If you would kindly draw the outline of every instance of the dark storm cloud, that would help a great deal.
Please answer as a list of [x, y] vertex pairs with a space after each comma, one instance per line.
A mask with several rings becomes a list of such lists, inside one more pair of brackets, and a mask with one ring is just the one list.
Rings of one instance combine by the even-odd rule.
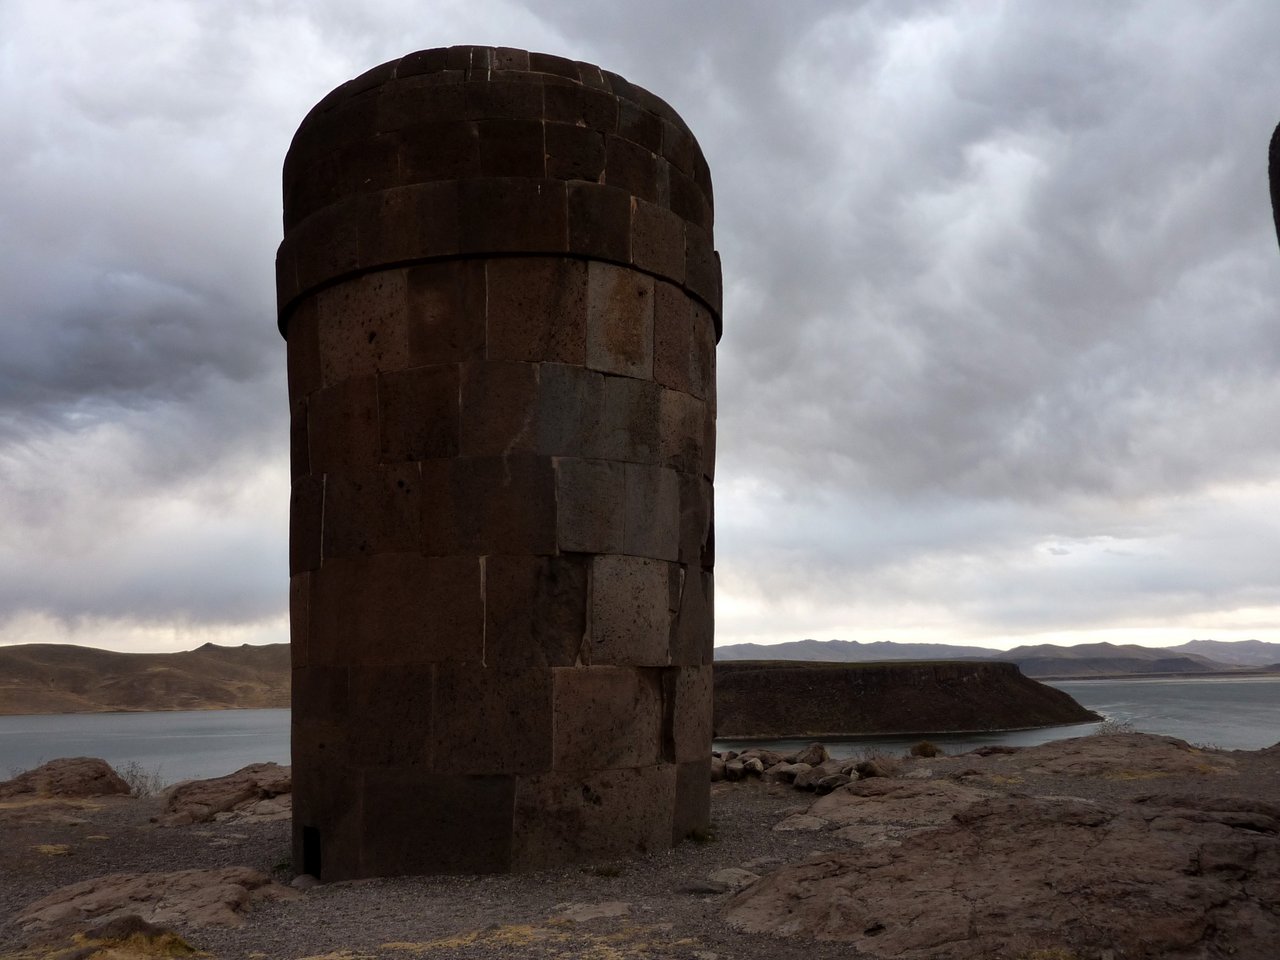
[[[1280, 9], [1257, 3], [872, 3], [799, 7], [764, 3], [352, 4], [124, 2], [102, 6], [17, 1], [0, 8], [0, 243], [0, 484], [0, 615], [244, 625], [282, 614], [287, 467], [282, 345], [274, 329], [272, 259], [279, 236], [279, 167], [294, 127], [313, 103], [338, 82], [411, 49], [462, 42], [514, 44], [603, 63], [669, 100], [696, 131], [716, 178], [717, 240], [726, 268], [726, 334], [720, 350], [719, 538], [723, 643], [766, 623], [775, 640], [808, 634], [807, 625], [948, 624], [973, 634], [1070, 629], [1280, 605], [1266, 574], [1280, 562], [1280, 532], [1255, 519], [1280, 504], [1269, 481], [1280, 461], [1280, 271], [1266, 198], [1265, 145], [1279, 113], [1280, 66], [1268, 48], [1280, 31]], [[734, 594], [760, 598], [750, 615], [735, 615]]]

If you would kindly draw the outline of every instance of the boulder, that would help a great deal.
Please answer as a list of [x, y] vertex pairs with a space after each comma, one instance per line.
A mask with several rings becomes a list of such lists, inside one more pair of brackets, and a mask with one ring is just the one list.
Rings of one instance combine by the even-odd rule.
[[760, 776], [764, 773], [764, 766], [762, 761], [757, 757], [753, 757], [742, 761], [744, 774]]
[[255, 820], [260, 821], [286, 819], [291, 815], [291, 769], [274, 763], [251, 764], [221, 778], [189, 781], [174, 785], [165, 792], [165, 810], [156, 820], [163, 826], [174, 826], [215, 820]]
[[713, 756], [710, 766], [710, 778], [711, 782], [718, 782], [725, 779], [725, 771], [726, 761], [717, 756]]
[[106, 875], [63, 887], [29, 905], [16, 916], [17, 925], [27, 931], [57, 929], [93, 923], [100, 924], [133, 914], [148, 924], [196, 926], [212, 925], [235, 926], [243, 924], [243, 914], [261, 901], [297, 898], [300, 894], [269, 879], [265, 874], [244, 866], [157, 873]]
[[803, 763], [816, 766], [828, 760], [829, 756], [827, 749], [822, 743], [814, 742], [794, 755], [791, 759], [791, 763]]
[[842, 766], [842, 760], [828, 760], [812, 766], [808, 770], [798, 774], [793, 781], [795, 788], [806, 790], [813, 790], [818, 782], [824, 778], [839, 774]]
[[826, 795], [836, 790], [853, 782], [853, 778], [845, 774], [837, 773], [822, 778], [815, 783], [813, 788], [815, 793], [819, 795]]
[[782, 762], [771, 767], [766, 771], [766, 776], [769, 780], [793, 783], [798, 776], [812, 769], [810, 765], [806, 764]]
[[743, 761], [737, 759], [733, 759], [726, 762], [724, 768], [724, 779], [728, 781], [739, 781], [743, 779], [745, 775], [744, 771], [745, 767]]
[[[1100, 803], [1060, 797], [987, 797], [955, 808], [941, 795], [933, 797], [936, 824], [903, 836], [895, 843], [868, 843], [846, 853], [826, 853], [777, 870], [738, 894], [725, 908], [730, 926], [748, 933], [847, 942], [860, 957], [967, 960], [997, 956], [1165, 958], [1226, 956], [1270, 958], [1280, 940], [1280, 819], [1274, 806], [1201, 796], [1159, 797]], [[897, 782], [916, 791], [944, 785], [937, 782]], [[846, 799], [843, 791], [818, 801], [812, 808]], [[894, 813], [887, 810], [878, 825], [883, 832]], [[883, 806], [888, 795], [864, 807]]]
[[27, 795], [43, 797], [66, 798], [94, 797], [131, 794], [131, 788], [108, 763], [98, 758], [79, 757], [54, 759], [7, 781], [0, 782], [0, 799]]

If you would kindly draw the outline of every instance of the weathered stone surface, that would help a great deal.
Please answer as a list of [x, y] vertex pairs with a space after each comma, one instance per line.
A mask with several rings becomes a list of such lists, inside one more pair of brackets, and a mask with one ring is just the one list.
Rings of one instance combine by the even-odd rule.
[[379, 439], [379, 455], [383, 463], [411, 462], [458, 455], [460, 448], [460, 391], [458, 366], [453, 364], [434, 364], [410, 369], [381, 372], [377, 381]]
[[501, 457], [473, 457], [423, 462], [422, 542], [424, 551], [433, 555], [481, 555], [504, 553], [551, 555], [556, 552], [555, 478], [550, 460], [532, 455], [513, 454]]
[[315, 297], [318, 320], [318, 345], [322, 386], [330, 386], [351, 378], [387, 370], [400, 370], [406, 366], [409, 358], [407, 327], [404, 321], [406, 298], [405, 277], [403, 271], [389, 270], [365, 275], [318, 292]]
[[629, 556], [603, 555], [594, 557], [592, 572], [591, 628], [587, 650], [592, 664], [626, 664], [638, 666], [664, 666], [669, 663], [670, 599], [670, 565], [661, 561]]
[[556, 463], [557, 541], [560, 550], [607, 554], [623, 552], [628, 517], [628, 465], [606, 460], [585, 460], [564, 458]]
[[506, 669], [539, 669], [574, 665], [586, 638], [588, 562], [586, 558], [569, 556], [545, 557], [496, 555], [485, 558], [485, 657]]
[[262, 820], [285, 819], [291, 815], [291, 801], [292, 783], [290, 769], [274, 763], [261, 763], [249, 765], [223, 777], [179, 783], [165, 791], [165, 807], [157, 822], [164, 826], [174, 826], [216, 820]]
[[[993, 956], [1218, 956], [1223, 945], [1234, 955], [1265, 957], [1280, 936], [1280, 915], [1274, 906], [1280, 893], [1280, 808], [1241, 810], [1240, 800], [1199, 796], [1104, 804], [1063, 797], [1010, 796], [978, 799], [957, 809], [939, 808], [940, 796], [912, 810], [890, 807], [865, 824], [868, 835], [859, 850], [826, 854], [778, 870], [735, 898], [726, 909], [730, 925], [747, 932], [845, 941], [867, 957], [963, 959]], [[894, 827], [904, 827], [897, 842], [879, 840]], [[838, 804], [839, 791], [813, 805]]]
[[588, 266], [586, 366], [602, 372], [650, 380], [653, 371], [654, 282], [650, 276], [610, 264], [593, 261]]
[[645, 464], [624, 464], [625, 492], [622, 510], [624, 525], [624, 540], [620, 552], [633, 556], [672, 561], [678, 558], [681, 527], [681, 506], [679, 478], [673, 470]]
[[312, 576], [310, 663], [401, 664], [448, 661], [481, 661], [483, 646], [483, 613], [480, 564], [476, 557], [427, 557], [412, 553], [388, 553], [355, 560], [330, 560]]
[[657, 763], [661, 757], [663, 718], [662, 692], [657, 672], [616, 666], [554, 668], [554, 769], [561, 771], [579, 771], [636, 767]]
[[0, 783], [0, 798], [27, 796], [71, 798], [122, 795], [130, 795], [130, 787], [108, 763], [96, 757], [57, 758]]
[[587, 322], [587, 265], [577, 260], [512, 258], [489, 260], [487, 268], [487, 357], [491, 360], [526, 361], [547, 361], [582, 365], [586, 358]]
[[247, 867], [234, 867], [139, 874], [113, 874], [70, 885], [34, 902], [18, 914], [15, 922], [25, 930], [55, 929], [135, 915], [150, 923], [198, 927], [207, 925], [238, 926], [244, 923], [244, 914], [260, 903], [271, 900], [288, 900], [300, 896], [295, 891], [271, 881], [266, 875]]
[[711, 706], [713, 691], [712, 667], [708, 666], [693, 667], [672, 667], [664, 670], [664, 697], [667, 713], [664, 729], [670, 742], [663, 748], [669, 759], [682, 763], [695, 761], [708, 756], [712, 738], [711, 721]]
[[672, 842], [676, 768], [669, 764], [579, 773], [560, 772], [519, 779], [516, 796], [513, 863], [516, 869], [531, 869], [550, 865], [636, 856], [661, 850]]
[[[536, 773], [551, 770], [553, 743], [553, 693], [552, 670], [515, 669], [495, 659], [493, 665], [483, 667], [477, 663], [449, 663], [436, 666], [433, 736], [438, 766], [458, 774]], [[560, 720], [563, 706], [558, 696], [555, 701], [556, 719]], [[573, 722], [571, 716], [561, 722]], [[564, 759], [557, 750], [557, 760]]]
[[323, 560], [368, 556], [381, 553], [407, 553], [418, 551], [421, 522], [421, 478], [417, 462], [332, 474], [325, 478], [324, 489], [322, 556]]

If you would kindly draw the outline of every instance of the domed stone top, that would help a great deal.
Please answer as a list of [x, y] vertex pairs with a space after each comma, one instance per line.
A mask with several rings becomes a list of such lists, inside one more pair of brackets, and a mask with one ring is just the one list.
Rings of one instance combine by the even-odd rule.
[[720, 331], [720, 266], [712, 244], [713, 202], [710, 172], [696, 140], [678, 114], [660, 98], [600, 67], [555, 56], [505, 48], [461, 46], [421, 51], [381, 65], [336, 88], [312, 109], [295, 135], [284, 165], [284, 239], [277, 262], [281, 331], [294, 305], [309, 291], [338, 278], [393, 264], [467, 255], [538, 254], [578, 256], [629, 265], [679, 285], [711, 310]]

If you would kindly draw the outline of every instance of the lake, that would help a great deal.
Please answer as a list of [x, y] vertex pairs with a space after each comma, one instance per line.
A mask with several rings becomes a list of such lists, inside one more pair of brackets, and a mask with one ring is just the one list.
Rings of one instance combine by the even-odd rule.
[[[157, 771], [165, 782], [222, 775], [254, 761], [289, 762], [289, 710], [231, 710], [221, 711], [85, 714], [42, 716], [0, 716], [0, 780], [57, 756], [99, 756], [117, 767], [134, 762], [147, 772]], [[1136, 730], [1171, 735], [1195, 743], [1230, 749], [1256, 749], [1280, 742], [1280, 677], [1244, 677], [1053, 681], [1051, 685], [1072, 695], [1077, 701], [1113, 720], [1131, 723]], [[1092, 732], [1097, 724], [1079, 724], [1042, 729], [996, 733], [930, 735], [929, 739], [951, 754], [992, 743], [1026, 746]], [[901, 752], [921, 738], [917, 735], [844, 738], [835, 754], [852, 755], [862, 748]], [[790, 749], [801, 741], [777, 741], [776, 746]], [[741, 746], [741, 741], [716, 741], [719, 747]]]

